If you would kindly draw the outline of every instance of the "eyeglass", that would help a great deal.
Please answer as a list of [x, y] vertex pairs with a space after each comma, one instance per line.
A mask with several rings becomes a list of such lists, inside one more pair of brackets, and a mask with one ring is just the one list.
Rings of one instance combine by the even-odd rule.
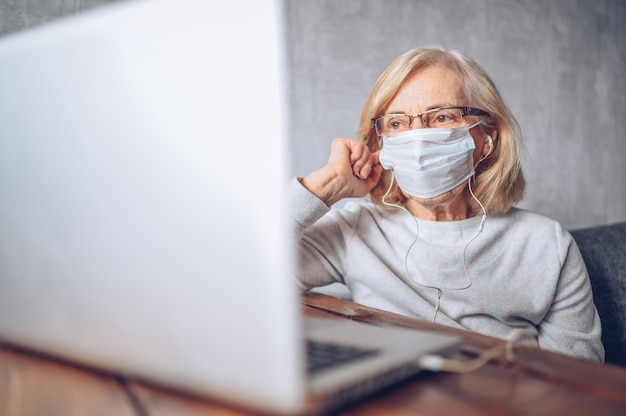
[[423, 128], [455, 128], [461, 126], [463, 117], [470, 115], [475, 116], [489, 116], [489, 113], [479, 109], [470, 107], [450, 107], [446, 108], [440, 108], [432, 109], [422, 113], [413, 115], [409, 114], [388, 114], [371, 119], [374, 128], [379, 136], [390, 136], [411, 130], [414, 118], [419, 118]]

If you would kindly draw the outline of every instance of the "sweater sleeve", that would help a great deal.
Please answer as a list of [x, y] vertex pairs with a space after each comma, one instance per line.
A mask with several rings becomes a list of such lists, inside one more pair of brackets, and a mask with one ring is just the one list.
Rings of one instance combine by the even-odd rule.
[[307, 190], [301, 183], [299, 178], [293, 178], [288, 184], [286, 193], [288, 202], [289, 213], [296, 238], [300, 238], [305, 230], [320, 218], [327, 213], [330, 209], [326, 204], [315, 195]]
[[331, 209], [321, 200], [305, 188], [297, 177], [289, 182], [287, 189], [288, 206], [289, 214], [294, 232], [294, 238], [296, 246], [297, 263], [296, 268], [296, 282], [299, 288], [303, 291], [337, 282], [344, 282], [341, 274], [335, 266], [342, 260], [338, 248], [344, 246], [341, 227], [335, 224], [329, 213]]
[[561, 261], [560, 275], [552, 305], [540, 325], [538, 339], [540, 347], [561, 352], [579, 357], [604, 362], [604, 350], [601, 340], [601, 322], [593, 300], [592, 288], [586, 267], [581, 254], [572, 236], [557, 223], [556, 233], [558, 254]]

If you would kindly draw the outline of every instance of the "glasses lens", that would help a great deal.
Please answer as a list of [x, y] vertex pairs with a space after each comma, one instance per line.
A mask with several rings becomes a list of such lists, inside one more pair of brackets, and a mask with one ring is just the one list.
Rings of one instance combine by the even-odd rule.
[[409, 130], [410, 126], [410, 116], [406, 115], [385, 115], [377, 120], [376, 125], [377, 132], [381, 135], [390, 136]]
[[463, 114], [461, 110], [454, 108], [449, 109], [441, 109], [430, 112], [423, 114], [422, 119], [424, 122], [425, 127], [434, 128], [454, 128], [459, 126], [462, 124]]

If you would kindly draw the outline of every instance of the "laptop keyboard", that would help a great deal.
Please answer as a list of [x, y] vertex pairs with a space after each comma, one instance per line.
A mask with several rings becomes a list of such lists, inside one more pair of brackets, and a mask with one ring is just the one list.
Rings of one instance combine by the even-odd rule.
[[313, 375], [337, 366], [361, 360], [378, 354], [378, 350], [329, 343], [307, 340], [308, 374]]

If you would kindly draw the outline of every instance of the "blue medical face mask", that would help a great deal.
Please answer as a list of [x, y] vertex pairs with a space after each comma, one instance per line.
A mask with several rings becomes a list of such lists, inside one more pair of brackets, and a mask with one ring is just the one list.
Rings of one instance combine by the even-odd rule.
[[469, 126], [463, 126], [454, 129], [432, 128], [410, 130], [393, 136], [382, 136], [383, 145], [379, 158], [381, 164], [385, 170], [392, 170], [400, 188], [409, 195], [424, 199], [436, 197], [453, 189], [468, 179], [475, 173], [473, 155], [475, 144], [469, 130], [482, 122]]

